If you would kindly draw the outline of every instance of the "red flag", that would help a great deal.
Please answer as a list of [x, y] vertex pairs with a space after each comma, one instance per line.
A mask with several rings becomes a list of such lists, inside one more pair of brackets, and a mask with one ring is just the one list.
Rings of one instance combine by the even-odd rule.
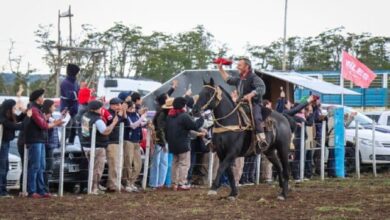
[[228, 59], [224, 58], [217, 58], [213, 60], [214, 65], [215, 64], [230, 65], [232, 64], [232, 61]]
[[342, 56], [342, 60], [341, 73], [344, 79], [350, 80], [351, 81], [357, 85], [363, 88], [368, 88], [372, 81], [376, 78], [376, 74], [365, 65], [359, 61], [359, 60], [347, 53], [347, 52], [343, 51]]

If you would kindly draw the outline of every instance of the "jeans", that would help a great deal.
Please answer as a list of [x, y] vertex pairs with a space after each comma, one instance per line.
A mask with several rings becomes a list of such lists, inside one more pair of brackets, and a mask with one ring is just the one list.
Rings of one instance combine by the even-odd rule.
[[44, 174], [46, 166], [45, 155], [45, 145], [42, 143], [33, 143], [35, 144], [31, 144], [27, 145], [28, 149], [29, 149], [28, 156], [28, 162], [27, 185], [27, 190], [30, 196], [31, 194], [37, 193], [41, 195], [47, 193], [44, 178]]
[[335, 150], [334, 148], [330, 148], [329, 151], [327, 166], [328, 176], [331, 177], [336, 177], [335, 164]]
[[46, 151], [45, 154], [46, 163], [45, 174], [44, 178], [45, 178], [46, 191], [49, 192], [49, 181], [51, 178], [53, 174], [54, 156], [54, 149], [52, 148], [46, 148], [45, 151]]
[[150, 187], [160, 187], [164, 185], [167, 176], [168, 164], [168, 152], [164, 151], [162, 147], [161, 146], [156, 144], [154, 152], [150, 169], [149, 184]]
[[170, 187], [172, 183], [171, 177], [172, 171], [172, 167], [173, 155], [174, 154], [170, 153], [168, 155], [168, 163], [167, 174], [166, 178], [165, 183], [166, 186]]
[[250, 182], [253, 183], [255, 182], [255, 178], [256, 160], [256, 156], [247, 156], [249, 157], [245, 157], [245, 162], [243, 170], [243, 173], [241, 177], [241, 181], [242, 183], [246, 183]]
[[[300, 150], [299, 145], [295, 145], [299, 147], [295, 150], [295, 155], [294, 160], [292, 163], [292, 175], [295, 180], [301, 179], [300, 178]], [[304, 164], [304, 177], [309, 178], [313, 177], [312, 176], [312, 152], [310, 151], [306, 151], [306, 156]]]
[[265, 132], [264, 131], [264, 129], [262, 125], [263, 121], [261, 110], [261, 108], [260, 104], [253, 103], [252, 106], [253, 113], [252, 111], [253, 116], [255, 125], [256, 134]]
[[0, 196], [7, 195], [7, 189], [6, 191], [7, 181], [7, 176], [9, 169], [9, 160], [8, 162], [9, 146], [10, 148], [9, 142], [4, 142], [1, 144], [0, 155]]

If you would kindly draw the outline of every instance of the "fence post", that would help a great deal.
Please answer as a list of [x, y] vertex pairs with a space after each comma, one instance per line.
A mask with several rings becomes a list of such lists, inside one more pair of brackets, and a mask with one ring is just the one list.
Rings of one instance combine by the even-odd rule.
[[23, 181], [22, 192], [23, 196], [27, 196], [28, 195], [27, 192], [27, 182], [28, 166], [28, 154], [29, 152], [27, 148], [27, 146], [25, 143], [24, 147], [24, 151], [23, 166]]
[[93, 177], [94, 168], [95, 156], [96, 138], [96, 126], [97, 125], [93, 124], [92, 131], [91, 140], [90, 157], [89, 163], [88, 178], [88, 194], [90, 194], [92, 193]]
[[260, 182], [261, 162], [261, 154], [257, 154], [259, 155], [256, 155], [256, 184], [258, 185]]
[[2, 144], [3, 130], [3, 126], [4, 125], [0, 124], [0, 151], [1, 149]]
[[360, 145], [359, 138], [359, 123], [356, 119], [355, 122], [355, 126], [356, 124], [355, 133], [355, 167], [357, 178], [360, 179], [360, 148], [359, 143]]
[[122, 185], [121, 181], [122, 179], [123, 161], [123, 156], [124, 138], [124, 122], [120, 123], [119, 140], [119, 141], [118, 158], [117, 163], [118, 163], [116, 167], [117, 167], [117, 191], [121, 192]]
[[305, 122], [301, 123], [301, 129], [300, 152], [300, 180], [303, 181], [304, 177], [304, 173], [305, 155]]
[[63, 185], [64, 179], [64, 163], [66, 144], [66, 126], [62, 126], [61, 129], [62, 130], [61, 135], [61, 152], [59, 176], [59, 187], [58, 192], [60, 197], [64, 196], [63, 195], [63, 193], [64, 183]]
[[321, 138], [321, 157], [320, 166], [321, 180], [323, 181], [325, 177], [325, 151], [326, 133], [326, 122], [324, 121], [322, 121], [322, 128], [321, 133], [322, 131]]
[[377, 123], [373, 122], [372, 131], [372, 159], [373, 171], [374, 177], [377, 177], [376, 160], [376, 151], [375, 147], [376, 149], [375, 132], [376, 124]]
[[214, 158], [214, 154], [210, 149], [209, 156], [208, 171], [208, 184], [210, 188], [212, 186], [213, 176], [213, 170]]
[[142, 187], [145, 191], [146, 188], [148, 175], [149, 163], [150, 146], [151, 144], [151, 132], [149, 127], [147, 130], [146, 148], [144, 164], [143, 177], [142, 183]]

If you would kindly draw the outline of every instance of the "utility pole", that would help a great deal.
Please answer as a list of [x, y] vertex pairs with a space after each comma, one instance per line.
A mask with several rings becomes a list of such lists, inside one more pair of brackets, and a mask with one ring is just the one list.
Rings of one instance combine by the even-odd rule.
[[69, 46], [72, 47], [72, 22], [71, 20], [73, 16], [71, 12], [71, 6], [69, 5], [68, 15], [69, 19]]
[[57, 60], [56, 79], [56, 97], [59, 97], [60, 95], [60, 75], [62, 64], [62, 55], [61, 53], [63, 48], [61, 44], [61, 31], [60, 22], [61, 18], [66, 17], [70, 18], [69, 19], [69, 46], [72, 47], [72, 24], [71, 19], [73, 16], [71, 13], [71, 6], [69, 6], [69, 8], [67, 12], [61, 13], [59, 9], [58, 14], [58, 41], [57, 46], [58, 56]]
[[286, 41], [287, 25], [287, 8], [288, 0], [285, 0], [285, 4], [284, 17], [284, 29], [283, 46], [283, 53], [282, 70], [285, 71], [286, 71], [287, 58], [286, 49]]
[[61, 34], [60, 21], [61, 17], [60, 10], [58, 12], [58, 34], [57, 49], [58, 55], [57, 59], [56, 78], [56, 90], [55, 96], [58, 97], [60, 96], [60, 74], [62, 65], [61, 50]]

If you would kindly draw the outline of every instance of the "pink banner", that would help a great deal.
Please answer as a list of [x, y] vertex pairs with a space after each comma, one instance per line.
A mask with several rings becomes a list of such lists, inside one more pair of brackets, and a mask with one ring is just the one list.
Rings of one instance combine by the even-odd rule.
[[376, 78], [376, 74], [365, 65], [358, 60], [354, 57], [347, 53], [348, 52], [343, 51], [342, 56], [342, 60], [341, 73], [344, 79], [350, 80], [351, 81], [355, 84], [363, 88], [368, 88], [373, 80]]

